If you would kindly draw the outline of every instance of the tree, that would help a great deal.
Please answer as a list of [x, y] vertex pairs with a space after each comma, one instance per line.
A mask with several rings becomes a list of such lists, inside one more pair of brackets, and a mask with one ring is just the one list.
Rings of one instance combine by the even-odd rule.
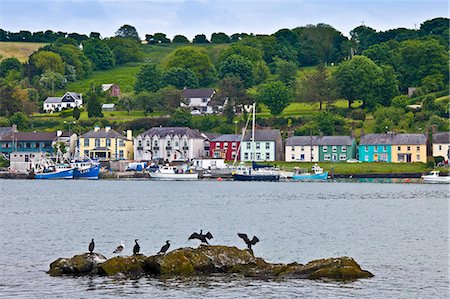
[[166, 68], [169, 69], [173, 67], [177, 67], [187, 69], [189, 69], [195, 73], [199, 81], [199, 86], [206, 86], [211, 83], [216, 79], [216, 71], [212, 63], [210, 58], [204, 49], [198, 48], [191, 46], [183, 46], [185, 47], [180, 47], [171, 53], [167, 57]]
[[162, 105], [162, 101], [160, 96], [159, 93], [149, 92], [145, 91], [136, 95], [134, 100], [137, 108], [139, 109], [143, 109], [145, 114], [154, 112], [154, 110], [161, 110], [163, 106]]
[[48, 51], [40, 51], [30, 56], [30, 63], [32, 63], [36, 68], [38, 70], [42, 73], [48, 70], [62, 74], [64, 74], [64, 64], [62, 59], [60, 55], [56, 53]]
[[192, 115], [191, 115], [189, 110], [182, 108], [177, 108], [173, 113], [171, 119], [171, 125], [174, 126], [190, 126], [192, 118]]
[[237, 54], [233, 54], [225, 59], [219, 66], [219, 74], [220, 78], [229, 77], [239, 77], [246, 87], [250, 87], [253, 82], [253, 66], [250, 60]]
[[169, 43], [171, 42], [169, 38], [166, 37], [166, 34], [162, 33], [156, 33], [153, 35], [153, 39], [154, 43]]
[[93, 64], [83, 53], [76, 45], [62, 43], [58, 45], [48, 45], [41, 49], [54, 52], [60, 55], [65, 65], [65, 69], [64, 73], [69, 81], [73, 81], [76, 79], [82, 79], [87, 77], [92, 72], [93, 68]]
[[263, 82], [269, 77], [270, 73], [270, 71], [266, 64], [263, 60], [260, 61], [255, 63], [253, 68], [254, 78], [254, 84], [259, 84]]
[[158, 95], [159, 93], [159, 98], [163, 100], [162, 101], [161, 105], [167, 109], [167, 110], [171, 110], [174, 108], [180, 107], [180, 105], [181, 91], [171, 86], [167, 86], [159, 90]]
[[128, 62], [135, 62], [140, 60], [142, 55], [141, 51], [140, 44], [132, 41], [132, 40], [120, 37], [115, 37], [107, 40], [106, 39], [106, 43], [113, 53], [116, 64], [122, 64]]
[[105, 70], [110, 68], [114, 66], [115, 64], [114, 54], [108, 46], [103, 40], [97, 39], [91, 39], [85, 43], [83, 51], [86, 56], [88, 57], [95, 67], [96, 70]]
[[250, 100], [247, 94], [247, 91], [243, 83], [239, 77], [226, 77], [219, 81], [219, 90], [215, 98], [224, 99], [228, 98], [229, 102], [236, 106], [240, 104], [251, 104]]
[[80, 109], [78, 107], [74, 107], [72, 114], [73, 118], [78, 121], [81, 115]]
[[189, 40], [183, 35], [175, 35], [172, 42], [175, 44], [189, 44]]
[[223, 113], [223, 114], [226, 118], [228, 124], [232, 124], [235, 115], [235, 111], [233, 106], [231, 102], [229, 101], [228, 101], [224, 108]]
[[178, 89], [182, 89], [186, 87], [189, 88], [197, 88], [199, 84], [198, 79], [195, 73], [189, 69], [186, 69], [178, 67], [173, 67], [168, 70], [164, 75], [163, 81], [165, 85], [172, 85]]
[[348, 101], [349, 105], [348, 107], [351, 108], [351, 104], [356, 100], [362, 100], [364, 106], [374, 107], [378, 100], [381, 87], [383, 84], [383, 70], [368, 58], [363, 56], [356, 56], [352, 59], [344, 62], [337, 67], [334, 76], [340, 95]]
[[435, 19], [428, 20], [421, 24], [420, 28], [420, 32], [424, 35], [436, 35], [441, 37], [445, 40], [447, 40], [447, 44], [448, 44], [449, 32], [449, 19], [440, 17], [441, 18], [433, 18]]
[[86, 93], [85, 99], [87, 103], [87, 110], [88, 116], [89, 118], [98, 117], [103, 117], [103, 115], [100, 101], [99, 100], [99, 89], [95, 89], [94, 91], [90, 91]]
[[125, 24], [117, 30], [115, 34], [116, 36], [133, 40], [139, 43], [140, 43], [140, 39], [138, 34], [136, 28], [130, 25]]
[[194, 37], [193, 42], [195, 44], [201, 44], [210, 43], [207, 39], [205, 35], [203, 34], [199, 34]]
[[221, 62], [228, 58], [229, 56], [234, 55], [239, 55], [246, 58], [252, 62], [253, 64], [262, 60], [262, 51], [259, 49], [255, 47], [245, 45], [241, 45], [239, 42], [238, 44], [234, 44], [225, 50], [224, 50], [220, 56], [220, 62]]
[[100, 33], [96, 32], [91, 32], [89, 36], [90, 39], [100, 39], [101, 37]]
[[142, 66], [136, 77], [135, 92], [138, 93], [143, 91], [147, 91], [154, 92], [158, 90], [162, 87], [162, 73], [160, 69], [155, 65], [157, 64], [149, 63], [143, 66]]
[[445, 87], [444, 76], [441, 74], [436, 74], [434, 75], [429, 75], [425, 77], [421, 80], [421, 85], [420, 89], [426, 94], [427, 93], [435, 92], [443, 90]]
[[341, 133], [344, 131], [344, 127], [345, 123], [344, 118], [338, 115], [335, 115], [329, 112], [325, 111], [315, 116], [314, 120], [317, 125], [317, 128], [319, 132], [325, 135], [334, 135], [337, 133]]
[[218, 32], [220, 33], [212, 33], [211, 39], [211, 43], [217, 44], [230, 43], [230, 37], [226, 34], [222, 32]]
[[39, 83], [40, 86], [47, 90], [52, 91], [52, 96], [55, 89], [60, 89], [64, 87], [66, 85], [67, 81], [65, 77], [62, 74], [47, 70], [40, 76]]
[[378, 42], [377, 37], [377, 31], [372, 28], [368, 27], [364, 25], [362, 25], [355, 28], [351, 31], [350, 32], [351, 38], [353, 42], [356, 47], [356, 53], [360, 53], [371, 46], [372, 45], [377, 43]]
[[413, 125], [414, 121], [414, 116], [412, 112], [405, 113], [404, 109], [393, 107], [379, 107], [373, 114], [375, 121], [375, 125], [374, 129], [375, 133], [383, 133], [397, 129], [401, 130], [406, 131]]
[[16, 125], [19, 131], [20, 130], [24, 130], [29, 128], [31, 123], [27, 115], [22, 112], [15, 112], [9, 119], [10, 125]]
[[0, 79], [0, 116], [4, 116], [8, 117], [19, 111], [23, 111], [32, 112], [33, 109], [26, 108], [29, 106], [29, 101], [28, 94], [27, 90], [22, 88], [16, 81], [11, 81], [4, 79]]
[[304, 79], [300, 81], [299, 98], [303, 101], [315, 103], [319, 102], [319, 110], [322, 110], [324, 103], [329, 103], [335, 100], [335, 90], [334, 81], [330, 77], [327, 72], [327, 70], [323, 64], [319, 64], [313, 72], [309, 73], [305, 73]]
[[289, 104], [291, 100], [291, 96], [288, 89], [282, 82], [278, 81], [266, 83], [261, 86], [259, 91], [258, 98], [260, 102], [266, 105], [269, 109], [272, 115], [279, 115]]
[[277, 57], [274, 58], [275, 70], [275, 74], [277, 74], [278, 78], [278, 80], [284, 83], [285, 85], [289, 86], [293, 86], [295, 82], [297, 74], [297, 66], [294, 62], [281, 59]]
[[129, 116], [131, 110], [133, 109], [134, 103], [133, 99], [134, 100], [131, 96], [127, 95], [121, 95], [118, 100], [118, 104], [121, 108], [126, 109], [126, 110]]
[[9, 58], [8, 58], [1, 60], [0, 65], [0, 77], [5, 77], [7, 76], [9, 71], [14, 70], [19, 71], [17, 72], [22, 72], [22, 64], [17, 58], [13, 57]]

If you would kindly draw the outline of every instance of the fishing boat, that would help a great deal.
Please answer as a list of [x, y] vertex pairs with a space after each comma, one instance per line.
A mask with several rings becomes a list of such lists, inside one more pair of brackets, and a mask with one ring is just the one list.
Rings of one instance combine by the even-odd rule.
[[324, 172], [322, 168], [317, 164], [314, 164], [311, 169], [311, 172], [306, 171], [303, 169], [299, 168], [295, 168], [292, 177], [293, 180], [302, 181], [323, 180], [327, 180], [328, 176], [328, 172]]
[[422, 178], [426, 183], [450, 183], [450, 176], [440, 176], [440, 171], [434, 170], [433, 170], [427, 175], [423, 175]]
[[[280, 177], [279, 170], [271, 166], [267, 165], [259, 165], [252, 161], [252, 166], [247, 166], [241, 162], [235, 171], [232, 172], [233, 180], [238, 181], [279, 181]], [[255, 121], [256, 105], [257, 104], [253, 103], [252, 110], [252, 132], [251, 137], [252, 159], [255, 157]], [[243, 132], [240, 144], [238, 150], [238, 155], [244, 136]], [[244, 132], [245, 132], [250, 119], [249, 118], [245, 127]]]
[[98, 179], [100, 169], [100, 165], [98, 161], [97, 160], [93, 160], [87, 157], [80, 157], [76, 158], [71, 161], [71, 165], [74, 169], [74, 173], [73, 174], [74, 178], [81, 179], [91, 179], [95, 180]]
[[50, 158], [46, 157], [38, 157], [33, 161], [32, 166], [32, 170], [34, 174], [34, 179], [73, 179], [74, 168], [69, 165], [65, 163], [61, 164], [55, 164]]
[[153, 172], [149, 172], [149, 176], [154, 179], [163, 180], [194, 180], [198, 179], [198, 173], [195, 172], [191, 169], [189, 169], [185, 166], [179, 166], [163, 165], [165, 166], [160, 166], [158, 169]]

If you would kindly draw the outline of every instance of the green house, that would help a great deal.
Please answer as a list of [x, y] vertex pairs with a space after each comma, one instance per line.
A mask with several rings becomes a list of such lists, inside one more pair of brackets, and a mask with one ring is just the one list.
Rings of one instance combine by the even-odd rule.
[[350, 159], [355, 159], [357, 150], [356, 141], [354, 137], [350, 136], [319, 136], [316, 140], [319, 152], [319, 162], [344, 162]]

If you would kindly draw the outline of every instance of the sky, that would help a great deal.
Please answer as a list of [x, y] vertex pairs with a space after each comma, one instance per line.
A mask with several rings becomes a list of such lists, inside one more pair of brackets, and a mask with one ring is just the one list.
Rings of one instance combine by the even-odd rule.
[[74, 0], [70, 1], [56, 0], [51, 1], [29, 0], [0, 0], [0, 29], [16, 32], [21, 30], [36, 31], [48, 30], [88, 34], [93, 31], [100, 32], [102, 37], [110, 37], [124, 24], [129, 24], [135, 27], [142, 39], [148, 34], [163, 32], [171, 39], [176, 34], [185, 35], [190, 40], [197, 34], [205, 34], [209, 39], [213, 32], [238, 33], [271, 34], [282, 28], [293, 28], [310, 24], [327, 23], [347, 36], [352, 29], [362, 24], [380, 31], [401, 27], [414, 29], [420, 28], [420, 24], [427, 20], [438, 17], [448, 17], [448, 2], [444, 0], [393, 0], [389, 1], [367, 0], [352, 1], [292, 0], [247, 0], [243, 1], [233, 0], [158, 0], [125, 1], [99, 0]]

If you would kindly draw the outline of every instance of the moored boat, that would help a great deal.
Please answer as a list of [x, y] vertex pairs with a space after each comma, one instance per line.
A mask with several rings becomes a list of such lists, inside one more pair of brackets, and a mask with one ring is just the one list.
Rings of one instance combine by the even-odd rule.
[[98, 179], [100, 169], [100, 165], [97, 161], [84, 157], [86, 158], [81, 158], [75, 159], [71, 161], [71, 166], [75, 168], [73, 174], [74, 178], [87, 179]]
[[450, 176], [440, 176], [440, 171], [434, 170], [433, 170], [427, 175], [423, 175], [422, 178], [426, 183], [450, 183]]
[[165, 165], [164, 166], [160, 166], [157, 170], [153, 172], [149, 172], [149, 176], [154, 179], [165, 180], [194, 180], [198, 179], [198, 173], [194, 172], [190, 170], [185, 167]]
[[70, 164], [65, 163], [55, 164], [50, 158], [46, 157], [39, 157], [33, 161], [32, 166], [32, 170], [34, 174], [34, 179], [73, 179], [74, 168], [69, 165]]
[[232, 174], [234, 181], [279, 181], [280, 177], [278, 170], [269, 168], [254, 168], [252, 164], [252, 166], [247, 166], [246, 167], [244, 163], [240, 163], [240, 164], [237, 168]]
[[313, 172], [309, 172], [299, 168], [294, 169], [294, 174], [292, 175], [292, 179], [295, 180], [299, 181], [322, 180], [327, 180], [328, 176], [328, 172], [324, 172], [322, 168], [317, 164], [314, 164], [311, 169], [312, 171]]

